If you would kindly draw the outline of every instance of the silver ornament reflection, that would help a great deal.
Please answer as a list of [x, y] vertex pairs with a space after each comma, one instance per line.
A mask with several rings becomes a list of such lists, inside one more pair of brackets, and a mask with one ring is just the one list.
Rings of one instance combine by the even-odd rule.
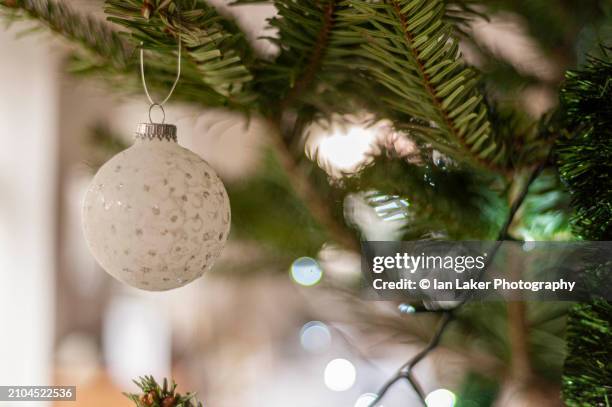
[[137, 288], [154, 291], [166, 290], [182, 286], [194, 280], [210, 269], [221, 252], [229, 233], [230, 225], [230, 209], [228, 197], [223, 184], [209, 165], [197, 155], [176, 144], [176, 126], [161, 124], [141, 124], [138, 128], [135, 144], [115, 156], [102, 166], [94, 178], [86, 194], [83, 211], [83, 228], [90, 250], [103, 269], [117, 279]]

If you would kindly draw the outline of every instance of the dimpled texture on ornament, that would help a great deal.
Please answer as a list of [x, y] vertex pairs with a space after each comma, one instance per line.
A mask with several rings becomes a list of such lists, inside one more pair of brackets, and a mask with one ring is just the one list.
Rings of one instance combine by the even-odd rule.
[[104, 164], [94, 178], [86, 194], [83, 211], [84, 233], [94, 257], [109, 274], [128, 284], [145, 290], [160, 291], [182, 286], [201, 276], [205, 271], [209, 270], [220, 253], [228, 236], [230, 225], [230, 210], [228, 197], [223, 184], [209, 165], [197, 155], [173, 142], [155, 140], [139, 141]]

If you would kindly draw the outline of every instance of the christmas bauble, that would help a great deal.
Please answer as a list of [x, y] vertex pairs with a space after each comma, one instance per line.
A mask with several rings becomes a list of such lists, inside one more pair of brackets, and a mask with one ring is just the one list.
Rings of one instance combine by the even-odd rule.
[[176, 127], [172, 125], [145, 123], [138, 126], [134, 145], [118, 154], [102, 166], [94, 178], [86, 194], [83, 211], [83, 228], [90, 250], [103, 269], [119, 280], [138, 288], [155, 291], [166, 290], [182, 286], [194, 280], [210, 269], [221, 252], [229, 233], [230, 223], [230, 210], [228, 197], [224, 186], [211, 167], [197, 155], [176, 144]]

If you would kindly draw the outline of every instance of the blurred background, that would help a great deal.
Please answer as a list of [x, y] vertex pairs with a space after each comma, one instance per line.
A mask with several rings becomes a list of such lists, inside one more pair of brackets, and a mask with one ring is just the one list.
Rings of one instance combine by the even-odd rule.
[[[283, 251], [258, 240], [258, 231], [233, 233], [214, 270], [188, 286], [170, 292], [150, 293], [126, 287], [101, 270], [88, 252], [81, 230], [80, 210], [84, 193], [97, 167], [124, 145], [129, 145], [136, 124], [147, 120], [148, 105], [143, 95], [132, 98], [117, 96], [103, 82], [70, 75], [65, 67], [70, 45], [46, 34], [22, 35], [26, 26], [16, 24], [0, 31], [0, 360], [0, 385], [77, 385], [77, 402], [53, 403], [57, 406], [131, 406], [121, 392], [136, 390], [130, 379], [144, 374], [175, 378], [181, 391], [196, 391], [206, 406], [302, 407], [367, 406], [373, 394], [428, 338], [437, 318], [399, 312], [397, 303], [362, 302], [345, 289], [359, 282], [359, 255], [325, 244], [314, 257], [293, 248]], [[531, 2], [492, 2], [493, 17], [472, 27], [479, 42], [462, 44], [467, 59], [491, 75], [508, 75], [498, 81], [509, 85], [500, 99], [519, 106], [535, 119], [557, 104], [557, 88], [567, 68], [577, 63], [578, 47], [594, 35], [589, 6], [561, 6], [532, 11], [549, 17], [551, 24], [534, 22], [520, 13]], [[172, 103], [166, 110], [168, 120], [178, 126], [179, 142], [208, 161], [237, 196], [249, 198], [247, 184], [266, 162], [267, 129], [265, 122], [221, 110], [204, 111]], [[527, 405], [502, 393], [508, 355], [474, 342], [442, 346], [416, 370], [432, 407], [455, 406], [455, 394], [464, 394], [464, 405]], [[343, 117], [336, 126], [313, 126], [305, 143], [306, 155], [316, 150], [319, 163], [332, 178], [355, 170], [389, 146], [408, 156], [414, 147], [409, 140], [398, 138], [385, 122], [370, 123], [367, 116]], [[345, 203], [370, 240], [394, 239], [405, 220], [401, 214], [394, 216], [395, 201], [386, 208], [368, 206], [363, 195], [355, 194]], [[552, 380], [543, 384], [535, 397], [559, 406], [557, 380], [563, 356], [562, 320], [544, 338]], [[275, 54], [275, 48], [259, 36], [270, 34], [265, 21], [276, 12], [268, 5], [251, 5], [232, 11], [263, 53]], [[417, 405], [416, 396], [404, 383], [394, 388], [384, 402], [385, 407]], [[102, 17], [100, 1], [68, 1], [81, 12]], [[271, 210], [259, 218], [252, 228], [292, 221]], [[486, 65], [489, 53], [506, 61], [504, 67]], [[505, 339], [504, 328], [491, 324], [490, 329]], [[279, 230], [279, 240], [300, 238], [299, 231], [289, 237]], [[261, 197], [252, 195], [254, 206]]]

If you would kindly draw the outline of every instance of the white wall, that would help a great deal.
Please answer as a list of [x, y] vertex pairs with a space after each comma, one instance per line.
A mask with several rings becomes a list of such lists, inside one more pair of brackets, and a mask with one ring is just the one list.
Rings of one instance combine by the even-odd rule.
[[[51, 385], [51, 363], [53, 340], [54, 229], [56, 176], [57, 116], [57, 58], [51, 49], [48, 37], [36, 35], [16, 40], [14, 29], [7, 31], [2, 27], [0, 31], [0, 324], [0, 385]], [[24, 407], [30, 403], [19, 403]]]

